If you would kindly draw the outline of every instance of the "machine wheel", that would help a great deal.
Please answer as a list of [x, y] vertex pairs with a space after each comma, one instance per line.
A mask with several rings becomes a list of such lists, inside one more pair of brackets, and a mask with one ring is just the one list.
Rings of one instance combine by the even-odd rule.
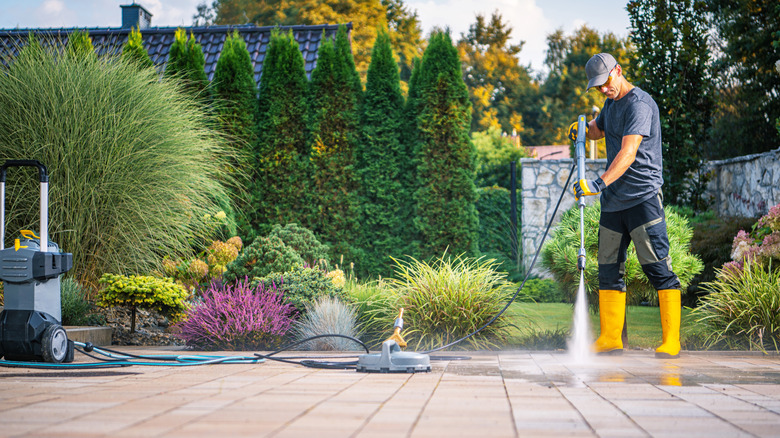
[[52, 324], [45, 329], [42, 335], [41, 346], [42, 344], [42, 357], [46, 362], [61, 363], [66, 358], [68, 351], [68, 341], [66, 332], [63, 327], [57, 324]]

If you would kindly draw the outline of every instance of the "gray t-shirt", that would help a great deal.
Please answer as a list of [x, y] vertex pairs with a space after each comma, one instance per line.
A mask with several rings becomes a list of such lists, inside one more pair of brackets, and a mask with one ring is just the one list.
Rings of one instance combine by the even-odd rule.
[[607, 168], [611, 165], [621, 148], [623, 135], [642, 135], [643, 139], [638, 149], [635, 160], [622, 176], [603, 191], [601, 197], [601, 210], [609, 212], [620, 211], [633, 207], [654, 196], [660, 189], [663, 183], [663, 169], [660, 119], [657, 105], [650, 95], [636, 86], [619, 100], [607, 99], [602, 110], [596, 118], [596, 124], [605, 134], [607, 158]]

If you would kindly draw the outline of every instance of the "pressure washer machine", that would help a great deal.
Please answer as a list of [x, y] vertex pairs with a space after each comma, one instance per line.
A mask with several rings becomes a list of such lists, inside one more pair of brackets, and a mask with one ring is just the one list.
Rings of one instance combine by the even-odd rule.
[[[48, 240], [48, 175], [46, 167], [37, 160], [7, 160], [0, 168], [0, 276], [4, 289], [4, 308], [0, 316], [0, 356], [12, 361], [73, 362], [74, 343], [67, 338], [67, 334], [61, 323], [60, 276], [72, 268], [72, 254], [60, 252], [58, 245]], [[15, 239], [13, 247], [5, 248], [5, 192], [6, 172], [10, 167], [34, 166], [39, 170], [40, 188], [40, 237], [29, 230], [21, 230], [21, 238]]]

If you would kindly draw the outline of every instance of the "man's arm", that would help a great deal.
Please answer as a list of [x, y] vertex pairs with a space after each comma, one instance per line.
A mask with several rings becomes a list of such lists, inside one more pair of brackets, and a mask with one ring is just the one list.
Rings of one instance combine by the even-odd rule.
[[641, 135], [627, 135], [622, 137], [621, 149], [607, 170], [601, 177], [605, 185], [608, 186], [614, 182], [622, 176], [635, 160], [638, 148], [643, 138]]
[[592, 140], [599, 140], [605, 136], [604, 132], [597, 127], [596, 120], [594, 119], [590, 121], [589, 120], [586, 136], [587, 139]]

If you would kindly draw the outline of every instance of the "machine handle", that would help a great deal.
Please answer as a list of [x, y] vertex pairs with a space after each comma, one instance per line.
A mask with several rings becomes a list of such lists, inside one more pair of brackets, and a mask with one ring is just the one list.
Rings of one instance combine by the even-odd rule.
[[5, 192], [6, 170], [11, 167], [23, 167], [28, 166], [33, 167], [37, 167], [39, 171], [40, 189], [40, 252], [48, 252], [48, 188], [49, 176], [46, 166], [37, 160], [7, 160], [0, 168], [0, 250], [4, 250], [5, 230]]
[[577, 161], [578, 177], [578, 181], [585, 179], [585, 154], [586, 132], [586, 127], [587, 125], [585, 115], [579, 115], [577, 121], [578, 124], [577, 137], [575, 144], [575, 154]]
[[0, 168], [0, 182], [6, 182], [6, 172], [7, 168], [12, 167], [37, 167], [39, 171], [39, 179], [41, 183], [49, 181], [49, 178], [46, 166], [41, 163], [37, 160], [7, 160]]

